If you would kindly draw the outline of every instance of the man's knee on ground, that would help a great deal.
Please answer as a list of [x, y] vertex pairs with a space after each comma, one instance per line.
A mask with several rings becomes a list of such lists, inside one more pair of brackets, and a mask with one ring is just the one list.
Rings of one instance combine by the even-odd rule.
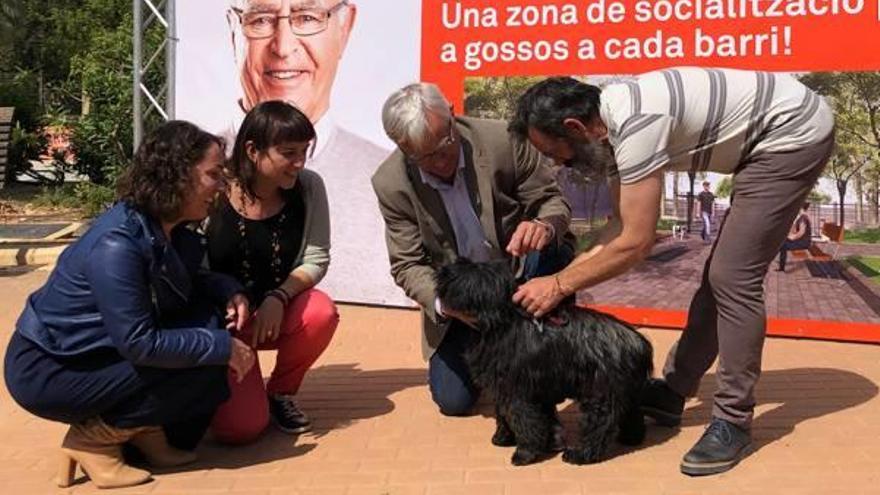
[[442, 391], [432, 390], [432, 396], [433, 400], [438, 406], [441, 414], [448, 416], [463, 416], [471, 414], [477, 399], [477, 395], [466, 390], [454, 391]]

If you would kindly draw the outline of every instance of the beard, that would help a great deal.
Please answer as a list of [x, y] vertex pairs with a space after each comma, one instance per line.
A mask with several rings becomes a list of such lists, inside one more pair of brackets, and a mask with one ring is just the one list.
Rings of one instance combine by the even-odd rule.
[[609, 143], [595, 139], [589, 139], [586, 141], [569, 141], [569, 144], [575, 155], [564, 163], [565, 166], [580, 174], [587, 179], [605, 179], [611, 171], [615, 170], [616, 166], [612, 149]]

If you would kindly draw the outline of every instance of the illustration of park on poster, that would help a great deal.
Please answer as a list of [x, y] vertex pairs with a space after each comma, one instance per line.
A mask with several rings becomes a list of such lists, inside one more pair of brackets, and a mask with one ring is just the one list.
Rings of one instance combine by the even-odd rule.
[[[480, 88], [478, 79], [563, 75], [596, 77], [598, 83], [658, 69], [677, 66], [723, 67], [765, 71], [797, 73], [798, 77], [827, 72], [860, 72], [873, 76], [880, 68], [880, 2], [876, 0], [609, 0], [547, 1], [423, 0], [421, 78], [438, 83], [457, 108], [463, 108], [466, 89]], [[876, 323], [858, 320], [831, 324], [823, 319], [775, 308], [768, 327], [769, 334], [795, 336], [811, 335], [847, 339], [862, 331], [859, 338], [876, 339]], [[610, 288], [603, 295], [591, 300], [601, 308], [624, 308], [618, 316], [660, 326], [683, 327], [688, 306], [660, 306], [635, 316], [631, 300]], [[877, 147], [876, 128], [865, 130], [867, 154], [860, 160], [874, 159]], [[876, 96], [852, 99], [863, 111], [859, 118], [865, 121]], [[641, 281], [651, 287], [649, 278], [665, 272], [646, 269]], [[880, 88], [869, 87], [864, 94], [877, 95]], [[848, 130], [839, 129], [839, 145]], [[636, 285], [626, 285], [627, 290], [640, 291]], [[853, 163], [849, 156], [840, 163]], [[859, 80], [874, 81], [871, 76]], [[829, 293], [828, 298], [840, 297]]]

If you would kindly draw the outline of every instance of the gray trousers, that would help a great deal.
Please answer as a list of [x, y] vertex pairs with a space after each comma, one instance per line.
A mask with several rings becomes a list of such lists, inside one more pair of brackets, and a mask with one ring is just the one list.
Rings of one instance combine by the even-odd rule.
[[762, 354], [766, 325], [763, 285], [769, 264], [779, 251], [798, 212], [828, 161], [834, 145], [833, 133], [820, 142], [791, 152], [759, 154], [740, 165], [734, 175], [731, 207], [722, 223], [703, 272], [702, 282], [691, 303], [685, 330], [668, 355], [664, 371], [667, 382], [673, 390], [684, 396], [696, 395], [701, 378], [718, 356], [717, 388], [714, 398], [713, 415], [746, 429], [750, 429], [755, 403], [754, 389], [760, 375]]

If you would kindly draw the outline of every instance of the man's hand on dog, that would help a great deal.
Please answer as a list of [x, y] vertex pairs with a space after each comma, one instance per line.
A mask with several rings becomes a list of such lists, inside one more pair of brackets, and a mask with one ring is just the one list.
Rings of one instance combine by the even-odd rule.
[[523, 221], [518, 226], [506, 248], [507, 253], [513, 256], [521, 256], [529, 253], [533, 251], [540, 251], [548, 244], [551, 239], [551, 229], [548, 224], [536, 221]]
[[534, 278], [525, 283], [520, 285], [513, 297], [513, 302], [520, 305], [535, 317], [538, 318], [552, 311], [566, 296], [561, 290], [554, 276], [546, 276]]

